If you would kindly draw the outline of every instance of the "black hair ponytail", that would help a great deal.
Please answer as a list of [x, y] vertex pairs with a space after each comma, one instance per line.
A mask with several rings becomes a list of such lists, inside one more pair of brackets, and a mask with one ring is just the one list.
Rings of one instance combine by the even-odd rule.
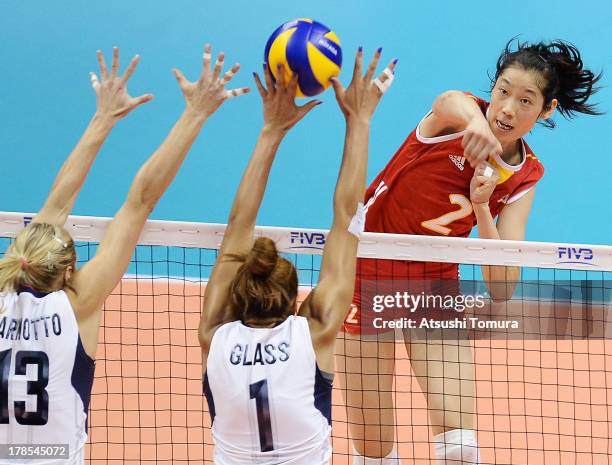
[[[544, 109], [548, 108], [553, 99], [557, 99], [559, 112], [566, 118], [572, 118], [577, 113], [596, 115], [601, 115], [595, 104], [587, 103], [590, 97], [600, 89], [595, 84], [601, 79], [602, 73], [595, 75], [591, 70], [583, 68], [583, 62], [579, 51], [575, 46], [562, 40], [557, 40], [547, 43], [541, 42], [534, 44], [517, 41], [517, 48], [514, 52], [511, 47], [516, 38], [512, 38], [506, 45], [498, 59], [493, 86], [505, 69], [512, 66], [520, 66], [525, 69], [538, 71], [544, 79], [543, 87], [540, 89], [544, 97]], [[544, 125], [552, 128], [556, 124], [551, 120], [546, 120]]]

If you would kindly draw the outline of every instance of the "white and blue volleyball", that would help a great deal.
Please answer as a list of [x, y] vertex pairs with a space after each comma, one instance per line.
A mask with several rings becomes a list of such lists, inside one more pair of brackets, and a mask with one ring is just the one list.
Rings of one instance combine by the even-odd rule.
[[275, 80], [277, 76], [277, 64], [283, 64], [285, 71], [285, 79], [289, 80], [294, 72], [298, 74], [298, 84], [297, 97], [313, 96], [322, 92], [331, 84], [329, 78], [339, 75], [342, 62], [342, 53], [340, 41], [336, 34], [324, 25], [311, 19], [298, 19], [283, 24], [272, 33], [266, 45], [264, 59], [270, 69]]

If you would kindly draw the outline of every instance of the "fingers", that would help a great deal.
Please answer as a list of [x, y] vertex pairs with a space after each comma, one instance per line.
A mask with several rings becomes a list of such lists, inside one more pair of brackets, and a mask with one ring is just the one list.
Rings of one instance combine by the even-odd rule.
[[203, 72], [207, 72], [210, 71], [210, 66], [212, 55], [212, 47], [210, 44], [206, 44], [204, 48], [203, 57]]
[[[472, 140], [474, 136], [473, 133], [472, 133], [468, 131], [463, 137], [462, 140], [461, 144], [464, 150], [464, 152], [467, 151], [467, 148]], [[463, 154], [467, 156], [465, 153]]]
[[475, 167], [485, 160], [488, 156], [488, 152], [486, 149], [486, 141], [483, 141], [481, 137], [469, 133], [465, 135], [462, 141], [462, 145], [464, 149], [464, 155], [472, 167]]
[[216, 81], [219, 77], [224, 61], [224, 52], [220, 52], [217, 58], [213, 71], [213, 81]]
[[[112, 59], [111, 72], [109, 77], [103, 53], [99, 50], [96, 51], [98, 61], [100, 68], [100, 74], [102, 81], [117, 78], [120, 64], [119, 61], [119, 48], [115, 46], [113, 49], [113, 55]], [[140, 55], [135, 55], [130, 62], [123, 76], [120, 80], [121, 84], [125, 85], [134, 72], [140, 60]]]
[[480, 163], [485, 160], [488, 155], [488, 144], [486, 140], [481, 140], [477, 139], [473, 141], [470, 153], [472, 154], [472, 157], [475, 163]]
[[379, 61], [382, 52], [382, 48], [378, 48], [374, 55], [374, 56], [369, 65], [365, 76], [366, 82], [372, 79]]
[[466, 159], [466, 160], [472, 168], [476, 168], [477, 167], [479, 163], [476, 158], [474, 154], [467, 148], [465, 148], [464, 151], [464, 155]]
[[[477, 156], [477, 163], [480, 162], [486, 162], [489, 158], [491, 156], [496, 153], [496, 148], [497, 144], [493, 144], [487, 143], [480, 151], [480, 152]], [[501, 153], [501, 149], [499, 153], [500, 155]]]
[[337, 77], [333, 76], [335, 77], [330, 78], [331, 83], [334, 91], [337, 97], [342, 96], [345, 90], [344, 88], [337, 78]]
[[225, 85], [231, 81], [231, 80], [238, 71], [240, 68], [240, 64], [236, 63], [237, 64], [234, 64], [232, 68], [223, 75], [221, 82], [222, 85]]
[[363, 47], [359, 46], [356, 56], [355, 61], [354, 67], [353, 78], [360, 77], [362, 74], [363, 52]]
[[310, 101], [303, 105], [298, 107], [299, 112], [301, 116], [302, 117], [306, 115], [309, 112], [315, 107], [321, 104], [322, 104], [322, 102], [318, 100], [312, 100], [314, 101]]
[[256, 84], [256, 86], [262, 98], [265, 98], [268, 94], [268, 93], [264, 87], [257, 73], [253, 72], [253, 76]]
[[111, 79], [116, 77], [119, 67], [119, 50], [117, 46], [113, 47], [113, 57], [111, 71], [111, 76], [110, 74]]
[[100, 69], [100, 74], [103, 81], [107, 79], [108, 78], [108, 74], [106, 65], [103, 54], [101, 50], [97, 50], [96, 52], [99, 65]]
[[298, 82], [298, 74], [294, 72], [287, 87], [288, 93], [289, 91], [290, 95], [295, 95], [297, 90]]
[[264, 63], [264, 76], [266, 83], [267, 92], [270, 93], [274, 93], [275, 91], [275, 87], [272, 78], [271, 70], [267, 63]]
[[178, 82], [181, 89], [184, 89], [187, 84], [189, 83], [183, 74], [180, 70], [175, 68], [172, 71], [174, 75]]
[[276, 81], [278, 86], [284, 88], [286, 87], [284, 67], [280, 62], [278, 65], [277, 63], [277, 77]]
[[474, 175], [477, 176], [483, 175], [484, 172], [487, 165], [486, 163], [481, 163], [475, 167], [475, 170]]
[[477, 152], [471, 152], [465, 151], [464, 154], [466, 158], [466, 159], [471, 167], [474, 168], [487, 159], [487, 156]]
[[93, 89], [97, 91], [100, 85], [97, 75], [93, 72], [90, 72], [89, 75], [90, 75], [90, 79]]
[[138, 97], [132, 99], [132, 108], [134, 108], [150, 101], [155, 97], [151, 94], [145, 94]]
[[496, 181], [498, 181], [490, 176], [482, 175], [480, 176], [476, 176], [476, 178], [479, 184], [481, 185], [485, 185], [496, 184]]
[[239, 88], [235, 89], [227, 90], [225, 95], [227, 99], [243, 95], [250, 92], [250, 88], [246, 87], [242, 87], [244, 88]]
[[492, 142], [488, 140], [481, 140], [477, 138], [473, 138], [469, 152], [466, 148], [465, 155], [471, 166], [474, 167], [488, 160], [491, 155], [501, 155], [502, 152], [500, 143], [496, 140]]
[[471, 167], [473, 168], [479, 164], [480, 160], [476, 158], [470, 158], [466, 156], [466, 159]]
[[374, 79], [373, 83], [377, 86], [381, 93], [384, 94], [390, 87], [394, 79], [394, 70], [398, 60], [395, 59], [386, 67], [378, 78]]
[[139, 55], [135, 55], [128, 66], [125, 72], [125, 73], [121, 79], [121, 82], [124, 86], [130, 78], [134, 72], [140, 60], [140, 56]]

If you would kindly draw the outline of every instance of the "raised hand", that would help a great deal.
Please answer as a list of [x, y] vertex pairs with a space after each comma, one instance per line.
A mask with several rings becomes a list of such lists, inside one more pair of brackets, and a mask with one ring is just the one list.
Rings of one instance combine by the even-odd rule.
[[97, 52], [97, 56], [100, 68], [100, 78], [93, 72], [90, 73], [91, 83], [97, 98], [97, 114], [110, 117], [116, 121], [124, 117], [137, 107], [153, 99], [153, 94], [145, 94], [138, 97], [131, 97], [127, 90], [127, 84], [134, 71], [140, 59], [139, 55], [134, 56], [127, 68], [123, 76], [118, 76], [119, 66], [119, 48], [113, 47], [113, 57], [110, 76], [108, 73], [103, 54], [99, 49]]
[[188, 81], [180, 70], [174, 68], [173, 72], [178, 82], [182, 92], [186, 100], [187, 109], [202, 114], [207, 117], [213, 114], [227, 99], [250, 92], [250, 88], [238, 88], [227, 90], [225, 87], [231, 80], [241, 67], [238, 63], [234, 64], [232, 68], [220, 77], [224, 62], [224, 53], [220, 52], [218, 56], [213, 69], [211, 71], [212, 46], [206, 43], [204, 50], [203, 57], [203, 66], [201, 74], [197, 81], [193, 82]]
[[470, 199], [473, 204], [479, 204], [488, 203], [500, 177], [498, 171], [493, 166], [486, 162], [482, 162], [476, 169], [470, 183]]
[[286, 132], [298, 122], [313, 108], [323, 102], [316, 100], [312, 100], [301, 106], [295, 105], [295, 98], [297, 87], [298, 75], [294, 73], [290, 81], [286, 82], [284, 67], [280, 63], [278, 66], [278, 79], [274, 82], [268, 66], [264, 64], [264, 75], [266, 83], [266, 87], [264, 87], [257, 73], [253, 73], [257, 88], [263, 100], [264, 118], [264, 127], [272, 129], [277, 129]]
[[381, 74], [378, 78], [372, 79], [376, 70], [377, 65], [380, 58], [382, 49], [377, 50], [367, 69], [365, 75], [362, 75], [363, 60], [363, 52], [360, 46], [356, 56], [352, 81], [346, 89], [342, 86], [337, 78], [331, 78], [332, 83], [339, 106], [347, 119], [354, 118], [369, 120], [373, 114], [384, 92], [389, 88], [394, 76], [393, 72], [397, 63], [397, 59], [393, 60]]
[[489, 156], [494, 154], [501, 155], [502, 151], [502, 145], [492, 132], [486, 119], [478, 117], [472, 120], [465, 129], [465, 133], [462, 140], [462, 146], [464, 149], [464, 155], [472, 167], [476, 167], [487, 160]]

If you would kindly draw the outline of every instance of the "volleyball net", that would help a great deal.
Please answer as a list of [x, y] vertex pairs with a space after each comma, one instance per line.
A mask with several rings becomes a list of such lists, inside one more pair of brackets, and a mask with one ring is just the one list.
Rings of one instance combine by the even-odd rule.
[[[427, 327], [411, 332], [407, 320], [423, 321], [418, 312], [387, 312], [406, 295], [427, 295], [435, 276], [415, 289], [408, 274], [397, 280], [369, 276], [360, 283], [372, 312], [367, 325], [386, 325], [387, 329], [360, 337], [339, 334], [337, 352], [347, 356], [338, 358], [333, 398], [333, 464], [351, 464], [354, 437], [376, 442], [390, 435], [404, 464], [433, 464], [432, 426], [458, 416], [472, 415], [484, 464], [608, 464], [612, 451], [612, 329], [609, 316], [612, 287], [612, 247], [365, 233], [360, 242], [360, 257], [459, 265], [461, 276], [459, 288], [453, 288], [453, 308], [457, 307], [458, 297], [484, 303], [480, 314], [477, 307], [448, 319], [466, 321], [467, 328], [437, 330]], [[213, 445], [208, 408], [202, 393], [203, 370], [197, 332], [204, 292], [226, 225], [159, 221], [148, 221], [125, 277], [104, 305], [89, 416], [89, 440], [85, 456], [89, 464], [212, 464]], [[301, 301], [316, 283], [327, 230], [257, 227], [256, 234], [270, 237], [298, 269]], [[75, 240], [80, 265], [92, 258], [110, 220], [106, 218], [70, 217], [67, 227]], [[521, 267], [521, 280], [512, 284], [512, 297], [493, 302], [491, 286], [482, 280], [482, 265]], [[4, 252], [15, 235], [32, 219], [32, 214], [0, 213], [0, 253]], [[470, 361], [447, 358], [445, 344], [468, 349]], [[474, 399], [455, 407], [451, 399], [457, 395]], [[442, 399], [446, 412], [430, 408]], [[412, 369], [420, 365], [417, 377]]]

